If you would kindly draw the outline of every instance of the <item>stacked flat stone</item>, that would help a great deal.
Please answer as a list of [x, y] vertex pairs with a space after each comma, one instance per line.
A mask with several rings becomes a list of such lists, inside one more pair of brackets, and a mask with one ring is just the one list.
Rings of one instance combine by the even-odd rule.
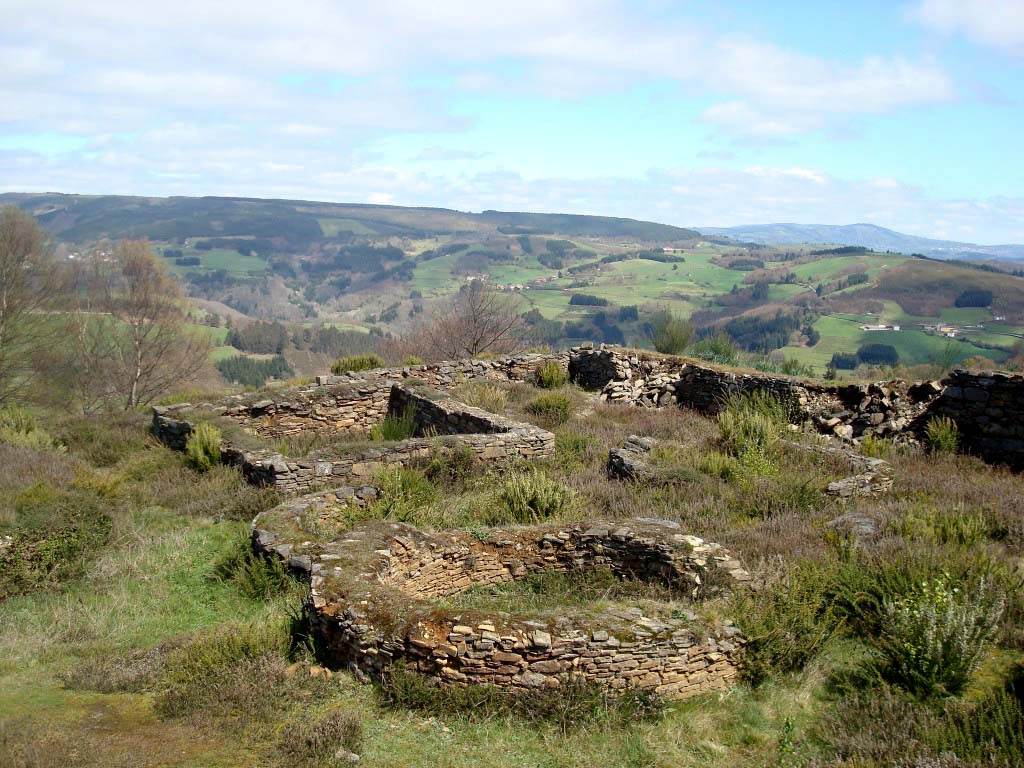
[[958, 368], [943, 382], [946, 386], [932, 411], [936, 415], [950, 418], [957, 423], [962, 447], [990, 461], [1009, 464], [1018, 469], [1024, 468], [1024, 375], [1001, 372], [972, 373]]
[[[366, 485], [385, 468], [405, 466], [437, 456], [466, 450], [478, 460], [495, 462], [549, 457], [555, 453], [555, 439], [552, 433], [530, 424], [509, 419], [466, 405], [447, 397], [432, 397], [422, 391], [391, 383], [388, 402], [391, 413], [400, 414], [413, 409], [417, 434], [433, 436], [408, 439], [394, 444], [346, 449], [333, 448], [315, 452], [304, 458], [291, 458], [270, 450], [243, 450], [226, 441], [222, 446], [222, 461], [239, 467], [250, 484], [271, 486], [286, 495], [309, 493], [325, 486]], [[170, 447], [183, 451], [192, 428], [186, 407], [154, 408], [152, 432], [155, 436]], [[231, 419], [233, 415], [223, 410], [220, 416]]]
[[582, 345], [570, 351], [569, 368], [571, 378], [585, 388], [600, 390], [600, 399], [645, 407], [683, 406], [708, 414], [717, 413], [728, 396], [755, 391], [769, 392], [783, 402], [792, 421], [812, 424], [822, 432], [850, 441], [870, 435], [890, 437], [901, 435], [911, 439], [919, 422], [943, 389], [938, 382], [919, 382], [911, 386], [901, 381], [861, 385], [827, 386], [778, 375], [739, 372], [696, 363], [683, 358], [620, 348], [609, 345]]
[[311, 581], [307, 610], [312, 626], [336, 665], [346, 666], [364, 678], [373, 678], [398, 663], [452, 684], [490, 684], [513, 688], [559, 688], [569, 677], [581, 677], [615, 689], [651, 690], [668, 698], [683, 698], [724, 687], [736, 676], [736, 655], [743, 642], [736, 627], [728, 625], [713, 630], [694, 628], [691, 614], [667, 619], [652, 618], [631, 607], [611, 608], [598, 613], [567, 610], [556, 616], [474, 612], [444, 608], [444, 598], [478, 585], [506, 583], [538, 571], [569, 573], [604, 567], [624, 576], [660, 581], [681, 586], [696, 597], [745, 584], [751, 579], [737, 559], [719, 545], [681, 534], [676, 523], [648, 519], [586, 524], [565, 528], [547, 526], [491, 530], [486, 542], [460, 532], [429, 534], [407, 525], [377, 521], [359, 524], [328, 541], [310, 534], [310, 509], [327, 505], [342, 514], [346, 504], [360, 503], [354, 495], [291, 502], [262, 515], [254, 522], [254, 541], [259, 552], [283, 558]]

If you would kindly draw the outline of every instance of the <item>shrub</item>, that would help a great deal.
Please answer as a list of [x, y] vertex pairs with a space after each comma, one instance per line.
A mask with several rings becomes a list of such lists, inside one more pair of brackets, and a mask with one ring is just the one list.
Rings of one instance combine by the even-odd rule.
[[570, 470], [591, 462], [594, 456], [594, 440], [589, 434], [578, 432], [566, 432], [556, 434], [555, 443], [556, 457], [561, 467]]
[[840, 622], [832, 607], [827, 591], [828, 578], [821, 564], [806, 561], [789, 566], [777, 580], [757, 592], [742, 590], [734, 593], [732, 607], [747, 640], [740, 666], [743, 676], [755, 687], [776, 674], [800, 671], [819, 652], [825, 643], [838, 629]]
[[33, 414], [27, 410], [14, 405], [6, 405], [0, 409], [0, 442], [36, 451], [65, 450], [63, 446], [59, 445], [47, 431], [41, 428]]
[[539, 522], [563, 511], [573, 503], [574, 492], [536, 468], [521, 469], [513, 468], [507, 475], [497, 490], [497, 500], [512, 522], [527, 524]]
[[245, 596], [254, 600], [265, 600], [285, 593], [295, 586], [295, 580], [291, 578], [282, 560], [277, 556], [267, 557], [261, 556], [254, 551], [249, 537], [245, 536], [235, 547], [220, 557], [214, 565], [211, 576], [217, 580], [232, 584]]
[[716, 477], [726, 481], [730, 481], [739, 478], [740, 469], [735, 458], [717, 451], [711, 451], [701, 457], [698, 464], [698, 469], [709, 476]]
[[453, 449], [444, 451], [435, 451], [424, 470], [425, 476], [433, 483], [450, 487], [464, 487], [471, 476], [477, 472], [480, 466], [476, 459], [474, 452], [468, 446], [459, 445]]
[[651, 334], [653, 343], [656, 350], [662, 353], [678, 355], [682, 354], [691, 343], [694, 331], [690, 323], [667, 309], [663, 309], [654, 315], [651, 322]]
[[371, 439], [377, 441], [400, 441], [408, 439], [414, 436], [416, 430], [415, 415], [415, 409], [411, 405], [398, 414], [388, 412], [382, 423], [371, 428], [370, 435]]
[[356, 372], [384, 367], [385, 361], [379, 356], [375, 354], [361, 354], [340, 357], [331, 365], [331, 372], [336, 375], [341, 375], [350, 372]]
[[951, 454], [956, 452], [959, 441], [959, 434], [956, 422], [947, 417], [933, 417], [928, 422], [925, 429], [925, 443], [929, 452], [933, 454]]
[[187, 464], [200, 473], [208, 471], [220, 463], [222, 434], [219, 428], [207, 421], [196, 425], [187, 441], [185, 453]]
[[526, 410], [533, 415], [542, 418], [551, 424], [557, 425], [565, 423], [570, 418], [572, 411], [572, 401], [568, 396], [560, 393], [553, 392], [543, 394], [535, 398], [526, 405]]
[[336, 710], [318, 718], [311, 718], [304, 713], [300, 719], [289, 724], [282, 731], [279, 746], [293, 761], [299, 761], [299, 765], [334, 765], [338, 753], [342, 750], [355, 755], [360, 751], [363, 740], [363, 723], [358, 713], [348, 710]]
[[219, 714], [244, 713], [247, 717], [270, 705], [263, 698], [283, 672], [291, 641], [287, 623], [283, 621], [257, 622], [248, 625], [230, 624], [218, 627], [196, 638], [167, 657], [158, 686], [161, 692], [155, 703], [156, 712], [164, 716], [182, 716], [200, 712]]
[[948, 577], [943, 576], [924, 582], [906, 595], [883, 601], [880, 636], [876, 642], [881, 655], [879, 670], [886, 679], [916, 695], [957, 694], [963, 690], [979, 663], [987, 645], [994, 637], [1005, 606], [1005, 599], [995, 592], [990, 582], [983, 579], [965, 587], [952, 586]]
[[953, 544], [963, 547], [970, 547], [987, 539], [993, 528], [988, 518], [983, 514], [966, 510], [958, 506], [940, 509], [935, 507], [920, 505], [913, 508], [892, 526], [892, 530], [905, 538], [922, 540], [930, 543], [945, 544]]
[[31, 590], [49, 584], [56, 584], [79, 575], [84, 564], [93, 557], [108, 539], [113, 526], [111, 518], [105, 513], [110, 504], [100, 495], [90, 490], [60, 491], [40, 482], [19, 493], [14, 499], [15, 518], [10, 540], [0, 550], [0, 600], [10, 595]]
[[738, 358], [738, 349], [730, 336], [723, 331], [713, 336], [705, 338], [695, 343], [689, 348], [688, 353], [694, 357], [707, 361], [725, 365], [735, 365]]
[[420, 366], [424, 364], [423, 360], [417, 356], [409, 355], [404, 358], [402, 362], [402, 366]]
[[656, 695], [637, 691], [612, 692], [580, 677], [573, 677], [563, 682], [556, 695], [546, 689], [517, 692], [491, 685], [451, 686], [439, 684], [430, 677], [395, 667], [378, 690], [383, 706], [477, 718], [514, 717], [529, 723], [551, 722], [564, 733], [592, 722], [605, 722], [614, 727], [633, 726], [639, 721], [657, 720], [663, 710], [663, 704]]
[[774, 474], [775, 468], [773, 457], [786, 421], [785, 409], [780, 401], [774, 396], [758, 391], [743, 395], [734, 395], [726, 399], [718, 416], [718, 424], [723, 442], [730, 452], [738, 461], [741, 477], [751, 477]]
[[486, 381], [471, 381], [459, 386], [458, 396], [461, 401], [468, 405], [486, 410], [493, 413], [502, 413], [507, 406], [508, 402], [508, 395], [506, 391], [497, 385]]
[[379, 494], [373, 510], [379, 518], [406, 522], [412, 522], [417, 511], [435, 501], [438, 496], [438, 490], [420, 470], [395, 466], [384, 471], [378, 476]]
[[550, 360], [538, 367], [534, 373], [534, 382], [536, 386], [546, 389], [555, 389], [563, 386], [568, 383], [568, 372], [559, 362]]

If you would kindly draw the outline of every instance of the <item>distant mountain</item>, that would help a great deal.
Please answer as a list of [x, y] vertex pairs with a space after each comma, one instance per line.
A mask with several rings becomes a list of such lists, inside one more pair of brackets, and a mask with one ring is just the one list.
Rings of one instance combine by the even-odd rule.
[[832, 225], [805, 225], [789, 223], [778, 223], [720, 228], [714, 227], [697, 227], [704, 235], [723, 235], [742, 241], [769, 244], [788, 244], [813, 243], [860, 246], [882, 251], [889, 250], [905, 253], [917, 253], [945, 259], [961, 258], [966, 259], [1001, 259], [1024, 260], [1024, 245], [980, 245], [962, 242], [934, 239], [905, 234], [872, 224]]
[[51, 193], [0, 193], [0, 205], [14, 204], [35, 215], [52, 234], [68, 242], [88, 242], [99, 238], [143, 237], [163, 241], [194, 237], [246, 237], [279, 238], [296, 248], [309, 246], [341, 232], [369, 236], [429, 237], [439, 235], [499, 233], [505, 235], [548, 235], [625, 238], [653, 242], [687, 241], [701, 237], [696, 231], [668, 225], [623, 218], [562, 214], [499, 212], [468, 213], [449, 209], [225, 197], [169, 197], [97, 196]]

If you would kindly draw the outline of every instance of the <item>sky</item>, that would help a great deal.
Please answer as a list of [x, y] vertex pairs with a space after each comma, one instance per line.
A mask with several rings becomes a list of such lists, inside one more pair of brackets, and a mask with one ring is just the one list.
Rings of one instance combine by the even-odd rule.
[[991, 244], [1024, 241], [1024, 0], [742, 1], [709, 3], [662, 0], [565, 0], [471, 1], [183, 0], [167, 3], [109, 0], [0, 0], [0, 191], [54, 191], [96, 194], [221, 195], [623, 216], [693, 227], [780, 222], [840, 224], [868, 222], [919, 235]]

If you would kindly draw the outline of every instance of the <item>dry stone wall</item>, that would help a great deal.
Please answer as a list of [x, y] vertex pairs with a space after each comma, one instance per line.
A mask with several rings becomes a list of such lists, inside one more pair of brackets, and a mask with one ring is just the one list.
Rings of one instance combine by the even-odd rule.
[[581, 677], [615, 689], [649, 690], [674, 700], [725, 687], [737, 675], [736, 656], [743, 642], [733, 625], [708, 630], [695, 624], [692, 616], [648, 617], [636, 608], [620, 607], [600, 611], [564, 610], [557, 615], [520, 615], [446, 608], [444, 599], [474, 586], [505, 583], [539, 571], [573, 572], [607, 567], [621, 575], [675, 584], [694, 595], [747, 583], [750, 577], [736, 558], [719, 546], [681, 533], [675, 523], [643, 519], [561, 527], [547, 526], [492, 530], [485, 541], [461, 532], [429, 534], [404, 524], [375, 521], [332, 532], [330, 525], [349, 505], [366, 503], [352, 488], [290, 502], [260, 516], [254, 523], [254, 543], [262, 553], [281, 557], [310, 578], [311, 590], [307, 606], [312, 625], [336, 664], [346, 665], [362, 677], [376, 677], [393, 664], [402, 664], [451, 684], [487, 683], [512, 689], [559, 688], [569, 677]]
[[849, 440], [866, 436], [890, 437], [910, 434], [943, 388], [936, 381], [909, 385], [901, 381], [859, 385], [827, 386], [782, 376], [759, 373], [746, 373], [707, 366], [682, 358], [608, 346], [581, 345], [570, 352], [569, 369], [571, 378], [585, 388], [599, 389], [601, 399], [647, 407], [681, 405], [709, 414], [715, 414], [729, 395], [758, 391], [770, 392], [787, 405], [792, 422], [810, 422], [821, 432]]
[[1007, 463], [1017, 469], [1024, 469], [1024, 375], [998, 372], [973, 373], [963, 370], [956, 370], [943, 382], [946, 386], [930, 411], [935, 415], [951, 418], [957, 424], [963, 449], [996, 463]]
[[552, 360], [567, 366], [569, 353], [554, 354], [524, 354], [493, 361], [463, 360], [427, 365], [386, 368], [317, 377], [315, 384], [277, 390], [268, 394], [230, 396], [216, 403], [203, 404], [206, 409], [228, 418], [263, 438], [279, 439], [310, 432], [348, 432], [365, 434], [383, 419], [388, 409], [392, 385], [398, 383], [414, 384], [444, 391], [450, 390], [462, 382], [478, 379], [501, 381], [529, 381], [541, 365]]
[[[382, 469], [428, 460], [432, 455], [467, 451], [480, 461], [507, 461], [519, 458], [541, 458], [554, 455], [554, 434], [530, 424], [518, 422], [471, 407], [447, 397], [432, 397], [417, 389], [392, 384], [388, 403], [396, 414], [411, 408], [415, 414], [417, 433], [434, 437], [420, 437], [389, 444], [338, 446], [313, 453], [304, 458], [292, 458], [270, 450], [247, 450], [227, 442], [222, 447], [223, 461], [239, 467], [248, 481], [257, 485], [274, 487], [286, 495], [309, 493], [325, 486], [368, 485]], [[170, 447], [182, 451], [192, 430], [189, 406], [154, 407], [152, 432], [155, 436]], [[226, 411], [213, 411], [223, 417], [232, 418]]]

